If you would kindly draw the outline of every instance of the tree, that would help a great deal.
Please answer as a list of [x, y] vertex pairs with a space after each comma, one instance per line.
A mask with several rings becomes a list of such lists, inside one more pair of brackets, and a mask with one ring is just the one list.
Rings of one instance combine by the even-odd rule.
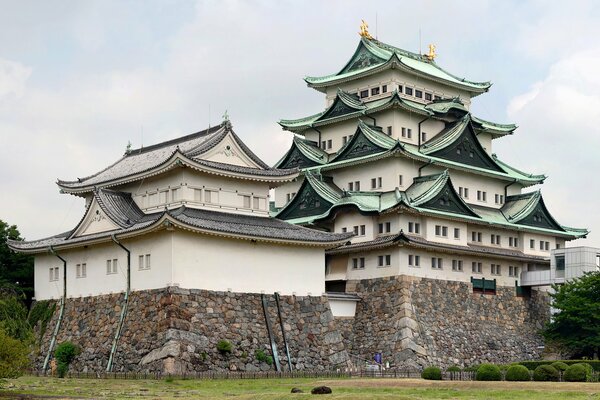
[[28, 255], [13, 252], [6, 243], [7, 239], [18, 240], [23, 240], [16, 226], [12, 225], [0, 220], [0, 289], [10, 289], [22, 291], [27, 296], [27, 303], [28, 305], [33, 295], [34, 277], [33, 257]]
[[23, 374], [23, 373], [29, 364], [28, 354], [29, 350], [25, 344], [20, 341], [9, 336], [0, 327], [0, 378], [15, 378]]
[[553, 308], [558, 310], [553, 316], [551, 321], [545, 328], [544, 335], [547, 339], [564, 347], [574, 354], [597, 358], [600, 351], [600, 271], [587, 273], [581, 277], [568, 281], [562, 285], [553, 286], [555, 293], [551, 294]]

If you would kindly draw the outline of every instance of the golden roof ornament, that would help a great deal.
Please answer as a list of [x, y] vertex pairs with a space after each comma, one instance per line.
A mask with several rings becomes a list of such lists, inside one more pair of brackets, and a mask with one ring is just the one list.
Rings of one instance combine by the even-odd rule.
[[426, 56], [430, 61], [434, 61], [435, 58], [437, 54], [436, 53], [436, 46], [433, 44], [429, 44], [429, 51], [427, 55]]
[[369, 39], [373, 39], [373, 38], [368, 31], [368, 24], [363, 20], [361, 20], [362, 22], [360, 26], [360, 29], [359, 34], [361, 37]]

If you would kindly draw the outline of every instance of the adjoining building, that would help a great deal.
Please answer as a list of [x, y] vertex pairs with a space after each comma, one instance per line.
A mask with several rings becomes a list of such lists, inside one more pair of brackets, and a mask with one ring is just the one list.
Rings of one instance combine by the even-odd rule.
[[[56, 339], [70, 338], [81, 344], [85, 352], [80, 359], [82, 368], [111, 370], [119, 356], [119, 370], [145, 370], [190, 371], [214, 368], [216, 361], [206, 361], [207, 355], [214, 354], [219, 339], [233, 341], [240, 353], [251, 354], [265, 346], [275, 352], [276, 340], [284, 340], [284, 324], [297, 348], [283, 356], [298, 367], [331, 365], [328, 350], [341, 341], [329, 340], [330, 347], [323, 344], [330, 312], [324, 297], [324, 250], [345, 243], [352, 234], [326, 233], [294, 225], [269, 216], [269, 190], [297, 177], [299, 170], [270, 168], [239, 139], [227, 119], [219, 126], [163, 143], [128, 151], [121, 159], [95, 174], [72, 181], [57, 181], [62, 192], [85, 198], [86, 210], [79, 223], [70, 231], [41, 240], [7, 242], [13, 250], [35, 255], [35, 297], [36, 301], [61, 299], [60, 311], [55, 319], [56, 333], [45, 343], [48, 356]], [[313, 342], [323, 346], [311, 353], [299, 339], [310, 333], [320, 335]], [[254, 369], [256, 363], [251, 360], [232, 362], [236, 369]], [[135, 335], [148, 329], [156, 329], [156, 342]], [[336, 349], [336, 364], [345, 362], [341, 349]], [[268, 333], [269, 339], [259, 344], [256, 339]], [[98, 323], [104, 339], [88, 340], [98, 336]], [[296, 356], [299, 346], [306, 354], [304, 358]], [[120, 354], [115, 349], [133, 346]], [[304, 316], [306, 323], [294, 324]], [[297, 313], [294, 307], [301, 307], [304, 313]], [[138, 339], [147, 346], [139, 349]]]

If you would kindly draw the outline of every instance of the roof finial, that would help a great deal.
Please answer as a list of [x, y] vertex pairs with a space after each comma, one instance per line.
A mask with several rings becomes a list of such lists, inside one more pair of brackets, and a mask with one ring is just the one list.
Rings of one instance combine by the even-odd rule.
[[229, 129], [230, 127], [231, 129], [231, 124], [227, 110], [226, 109], [222, 117], [223, 119], [222, 126], [223, 126]]
[[363, 20], [361, 20], [362, 22], [360, 26], [360, 29], [359, 34], [361, 37], [369, 39], [373, 39], [373, 38], [368, 31], [368, 24]]
[[427, 55], [426, 56], [430, 61], [434, 61], [435, 58], [437, 54], [436, 53], [436, 45], [432, 44], [429, 44], [429, 51]]

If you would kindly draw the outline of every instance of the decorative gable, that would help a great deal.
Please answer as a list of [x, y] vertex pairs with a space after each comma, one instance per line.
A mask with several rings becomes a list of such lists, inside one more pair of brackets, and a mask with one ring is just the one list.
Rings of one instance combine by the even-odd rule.
[[556, 221], [551, 215], [547, 209], [541, 197], [537, 204], [531, 212], [527, 216], [517, 222], [520, 224], [529, 226], [555, 230], [564, 231], [563, 227], [559, 225]]
[[280, 219], [287, 220], [323, 214], [330, 209], [333, 204], [319, 195], [315, 189], [308, 183], [308, 179], [305, 179], [299, 191], [285, 208], [276, 217]]
[[339, 161], [357, 158], [363, 156], [384, 151], [388, 149], [379, 146], [370, 141], [360, 129], [358, 129], [355, 134], [352, 138], [350, 142], [342, 149], [340, 153], [336, 156], [334, 161]]
[[424, 203], [419, 205], [420, 208], [425, 208], [439, 211], [465, 215], [475, 217], [480, 217], [470, 209], [464, 202], [449, 183], [449, 181], [447, 181], [443, 188], [431, 199]]
[[237, 141], [233, 138], [231, 133], [229, 133], [217, 144], [209, 150], [202, 154], [194, 156], [194, 158], [200, 158], [204, 160], [252, 168], [262, 168], [257, 163], [253, 161], [251, 157], [246, 154], [242, 148], [238, 145]]
[[317, 119], [319, 120], [323, 120], [339, 116], [348, 114], [353, 113], [359, 110], [348, 105], [338, 97], [334, 101], [334, 102], [326, 112], [322, 116]]
[[375, 65], [385, 62], [385, 60], [376, 56], [367, 49], [361, 41], [358, 48], [350, 61], [346, 65], [339, 74], [350, 72], [363, 69]]
[[277, 168], [281, 168], [285, 169], [290, 168], [308, 168], [319, 164], [312, 160], [306, 157], [294, 144], [292, 148], [287, 154], [283, 161], [277, 164]]
[[500, 172], [504, 172], [484, 150], [476, 136], [471, 123], [467, 123], [457, 138], [447, 146], [439, 150], [426, 154], [433, 156], [460, 163]]
[[118, 225], [110, 219], [106, 213], [102, 210], [95, 198], [94, 198], [83, 219], [70, 237], [76, 237], [88, 235], [120, 229]]

